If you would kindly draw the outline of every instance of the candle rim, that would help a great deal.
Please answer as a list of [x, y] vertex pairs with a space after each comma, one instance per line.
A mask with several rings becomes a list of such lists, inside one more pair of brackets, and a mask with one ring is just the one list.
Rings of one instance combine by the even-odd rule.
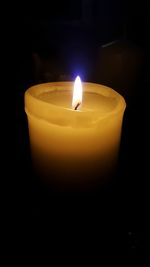
[[[59, 111], [61, 110], [63, 114], [66, 113], [70, 112], [77, 117], [86, 115], [91, 114], [94, 116], [99, 113], [99, 109], [93, 110], [87, 110], [81, 111], [79, 110], [77, 111], [70, 108], [63, 107], [57, 106], [52, 103], [49, 103], [38, 98], [38, 96], [37, 92], [42, 91], [47, 92], [56, 90], [56, 88], [51, 89], [53, 88], [51, 87], [55, 86], [60, 88], [57, 90], [61, 90], [61, 86], [63, 89], [65, 85], [72, 86], [73, 86], [73, 82], [71, 81], [62, 81], [60, 82], [55, 82], [43, 83], [31, 86], [25, 93], [25, 109], [26, 113], [31, 115], [31, 114], [37, 117], [46, 121], [49, 121], [47, 114], [42, 113], [40, 109], [40, 106], [44, 104], [47, 109], [50, 109], [50, 112], [55, 111], [57, 107], [58, 112]], [[120, 112], [124, 112], [125, 108], [126, 108], [126, 104], [125, 100], [122, 95], [121, 95], [113, 89], [107, 86], [100, 84], [88, 82], [82, 82], [83, 86], [84, 86], [85, 92], [92, 92], [93, 89], [99, 87], [101, 88], [100, 94], [102, 94], [101, 90], [102, 91], [105, 91], [105, 96], [110, 96], [111, 94], [117, 97], [118, 98], [118, 102], [114, 108], [110, 111], [109, 111], [105, 114], [98, 115], [97, 118], [100, 121], [112, 115], [118, 114]], [[91, 89], [88, 88], [90, 87]]]

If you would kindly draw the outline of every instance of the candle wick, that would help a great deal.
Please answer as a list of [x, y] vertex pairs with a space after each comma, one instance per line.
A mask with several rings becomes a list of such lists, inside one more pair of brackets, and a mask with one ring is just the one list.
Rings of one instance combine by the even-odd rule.
[[79, 108], [80, 103], [79, 103], [75, 106], [74, 110], [77, 110], [78, 106]]

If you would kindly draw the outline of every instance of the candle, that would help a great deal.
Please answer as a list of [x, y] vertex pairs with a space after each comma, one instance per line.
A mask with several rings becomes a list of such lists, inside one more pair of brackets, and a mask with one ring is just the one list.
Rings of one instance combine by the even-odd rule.
[[[122, 96], [110, 88], [99, 84], [89, 83], [84, 82], [81, 86], [80, 78], [78, 76], [75, 83], [71, 82], [57, 82], [41, 84], [33, 86], [26, 91], [25, 96], [25, 110], [27, 114], [29, 128], [29, 132], [33, 162], [36, 170], [40, 176], [54, 188], [90, 188], [95, 187], [99, 184], [104, 183], [116, 166], [119, 148], [123, 116], [126, 104]], [[82, 98], [82, 86], [83, 88], [83, 101]], [[72, 99], [73, 91], [74, 95]]]

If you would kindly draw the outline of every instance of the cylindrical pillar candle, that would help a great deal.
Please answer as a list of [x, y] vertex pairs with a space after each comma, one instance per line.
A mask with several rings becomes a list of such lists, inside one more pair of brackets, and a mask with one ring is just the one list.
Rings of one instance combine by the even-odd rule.
[[102, 85], [91, 83], [82, 82], [83, 90], [83, 101], [79, 109], [71, 107], [74, 82], [55, 82], [36, 85], [28, 89], [25, 94], [25, 108], [27, 115], [29, 128], [29, 132], [33, 162], [36, 170], [45, 181], [55, 188], [70, 188], [74, 189], [79, 188], [91, 188], [99, 184], [104, 183], [106, 179], [110, 176], [116, 165], [120, 141], [123, 116], [126, 105], [123, 97], [112, 89]]

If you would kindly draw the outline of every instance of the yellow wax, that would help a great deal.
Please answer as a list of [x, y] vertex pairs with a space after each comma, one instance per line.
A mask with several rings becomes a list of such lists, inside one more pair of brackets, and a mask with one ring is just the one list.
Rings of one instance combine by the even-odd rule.
[[73, 89], [74, 82], [56, 82], [37, 85], [33, 86], [26, 91], [25, 96], [25, 109], [27, 114], [28, 120], [31, 149], [34, 165], [37, 171], [43, 178], [46, 177], [47, 181], [54, 185], [60, 185], [63, 187], [70, 186], [75, 187], [87, 185], [92, 186], [98, 182], [102, 182], [113, 170], [117, 162], [121, 133], [123, 116], [126, 105], [123, 97], [112, 89], [102, 85], [91, 83], [82, 83], [83, 89], [83, 102], [78, 110], [73, 110], [71, 106]]

